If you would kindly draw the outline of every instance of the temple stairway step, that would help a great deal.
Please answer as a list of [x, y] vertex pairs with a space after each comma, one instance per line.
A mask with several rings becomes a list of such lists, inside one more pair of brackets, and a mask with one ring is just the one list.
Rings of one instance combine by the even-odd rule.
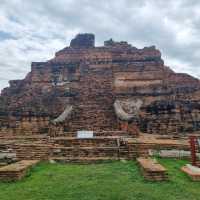
[[85, 164], [96, 163], [107, 162], [112, 161], [119, 160], [119, 158], [109, 157], [66, 157], [68, 158], [64, 157], [50, 157], [49, 160], [52, 161], [58, 162], [61, 163], [80, 163]]
[[[126, 137], [132, 137], [130, 136], [135, 137], [131, 135], [128, 132], [124, 131], [117, 130], [113, 130], [111, 131], [94, 131], [94, 137], [102, 136], [106, 137], [105, 136], [109, 137], [111, 136]], [[77, 137], [77, 132], [73, 131], [75, 132], [65, 132], [61, 135], [63, 136], [70, 137]], [[83, 129], [78, 129], [81, 130], [85, 130]]]
[[119, 148], [117, 147], [76, 147], [78, 148], [72, 147], [53, 147], [52, 150], [52, 156], [55, 157], [60, 157], [58, 156], [65, 157], [119, 157]]
[[57, 137], [53, 139], [53, 143], [56, 145], [58, 145], [66, 147], [116, 147], [120, 145], [120, 138], [118, 137], [113, 136], [109, 137], [103, 137], [85, 138], [67, 137]]

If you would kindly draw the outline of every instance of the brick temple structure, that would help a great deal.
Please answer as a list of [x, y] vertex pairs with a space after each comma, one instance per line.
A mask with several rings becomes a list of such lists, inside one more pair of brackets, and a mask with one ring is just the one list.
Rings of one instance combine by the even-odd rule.
[[[160, 51], [153, 46], [139, 49], [124, 41], [116, 42], [111, 39], [104, 42], [103, 46], [95, 47], [95, 36], [91, 34], [79, 34], [71, 41], [70, 46], [56, 52], [55, 57], [45, 62], [32, 62], [31, 70], [23, 80], [12, 80], [9, 87], [2, 90], [0, 98], [0, 135], [1, 139], [0, 152], [16, 154], [17, 159], [42, 159], [51, 158], [63, 160], [86, 160], [112, 158], [131, 158], [147, 154], [146, 149], [154, 147], [155, 141], [148, 144], [132, 139], [141, 134], [175, 135], [181, 136], [200, 131], [200, 81], [188, 74], [176, 73], [164, 64]], [[80, 140], [76, 138], [76, 132], [81, 130], [94, 131], [94, 138]], [[160, 140], [159, 144], [171, 146], [175, 148], [189, 148], [186, 144], [172, 143], [164, 143]]]
[[64, 131], [93, 130], [97, 131], [104, 130], [117, 130], [126, 129], [130, 126], [134, 130], [146, 133], [169, 134], [182, 134], [189, 133], [200, 130], [200, 81], [186, 74], [176, 73], [164, 65], [160, 51], [153, 46], [139, 49], [126, 42], [114, 42], [112, 39], [104, 42], [104, 46], [95, 47], [95, 38], [93, 34], [79, 34], [71, 41], [70, 46], [61, 50], [56, 53], [54, 58], [45, 62], [32, 62], [31, 71], [23, 80], [14, 80], [10, 81], [10, 87], [4, 89], [1, 94], [0, 101], [0, 123], [1, 131], [12, 132], [15, 134], [39, 134], [50, 132], [51, 130]]

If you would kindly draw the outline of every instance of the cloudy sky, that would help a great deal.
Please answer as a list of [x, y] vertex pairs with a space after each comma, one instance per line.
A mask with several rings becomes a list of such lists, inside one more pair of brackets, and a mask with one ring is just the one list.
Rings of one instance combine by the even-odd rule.
[[57, 50], [61, 49], [69, 44], [70, 40], [78, 33], [85, 32], [90, 32], [96, 34], [96, 45], [102, 45], [103, 41], [112, 37], [115, 40], [126, 40], [134, 46], [141, 48], [144, 46], [156, 45], [161, 51], [166, 64], [178, 72], [185, 72], [200, 78], [200, 0], [97, 0], [99, 1], [91, 0], [0, 0], [0, 90], [8, 85], [8, 80], [13, 79], [22, 79], [30, 69], [30, 65], [31, 61], [43, 61], [52, 58]]

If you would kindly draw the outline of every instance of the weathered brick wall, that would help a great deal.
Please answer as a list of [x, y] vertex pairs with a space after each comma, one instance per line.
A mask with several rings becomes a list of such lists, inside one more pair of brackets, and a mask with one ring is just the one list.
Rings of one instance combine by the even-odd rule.
[[70, 123], [71, 130], [83, 129], [92, 130], [109, 130], [116, 129], [117, 126], [116, 121], [116, 117], [113, 108], [114, 98], [112, 88], [112, 82], [113, 78], [112, 69], [109, 65], [102, 65], [82, 65], [80, 70], [82, 71], [79, 82], [80, 87], [79, 89], [79, 93], [75, 99], [77, 103], [76, 108], [77, 112], [73, 117]]

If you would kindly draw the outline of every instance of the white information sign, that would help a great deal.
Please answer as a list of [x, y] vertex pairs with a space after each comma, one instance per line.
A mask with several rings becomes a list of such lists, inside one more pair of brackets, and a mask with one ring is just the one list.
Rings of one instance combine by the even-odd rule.
[[77, 138], [93, 138], [93, 131], [89, 131], [84, 130], [80, 131], [77, 131]]

